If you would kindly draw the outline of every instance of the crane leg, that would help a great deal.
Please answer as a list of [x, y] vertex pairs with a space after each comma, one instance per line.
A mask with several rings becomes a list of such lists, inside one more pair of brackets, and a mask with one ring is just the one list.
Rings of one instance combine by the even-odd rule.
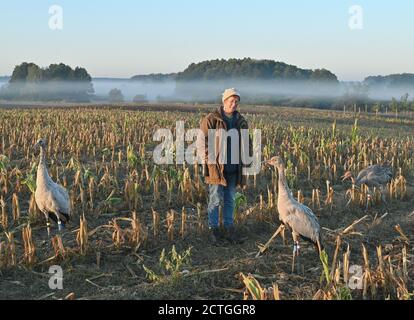
[[388, 213], [389, 210], [388, 205], [385, 194], [384, 194], [386, 191], [386, 189], [383, 185], [382, 187], [381, 185], [380, 190], [381, 199], [382, 205], [383, 203], [386, 209], [386, 213]]
[[367, 198], [365, 211], [367, 212], [369, 208], [370, 204], [372, 200], [371, 194], [369, 193], [368, 192]]
[[48, 236], [49, 238], [51, 235], [51, 231], [50, 224], [51, 226], [50, 222], [49, 217], [46, 223]]
[[59, 217], [58, 219], [58, 224], [59, 232], [61, 233], [63, 228], [62, 221], [61, 222]]
[[57, 214], [55, 213], [58, 223], [58, 229], [60, 234], [62, 230], [62, 223], [60, 219], [59, 214]]
[[296, 266], [297, 272], [299, 275], [300, 271], [300, 260], [299, 256], [300, 252], [300, 245], [298, 241], [295, 241], [294, 244], [292, 259], [292, 273], [294, 273], [295, 265], [295, 259], [296, 261]]
[[390, 211], [389, 210], [385, 195], [384, 196], [383, 192], [381, 192], [381, 200], [384, 205], [386, 209], [386, 212]]
[[297, 273], [299, 274], [301, 272], [301, 268], [300, 253], [300, 245], [298, 241], [297, 244], [297, 251], [296, 256], [297, 254], [296, 258], [297, 262]]
[[50, 219], [48, 215], [48, 213], [44, 213], [46, 220], [46, 224], [48, 236], [50, 239], [50, 233], [51, 235], [50, 228]]
[[287, 245], [285, 234], [285, 228], [283, 224], [283, 227], [281, 231], [281, 236], [283, 240], [283, 244], [286, 245]]

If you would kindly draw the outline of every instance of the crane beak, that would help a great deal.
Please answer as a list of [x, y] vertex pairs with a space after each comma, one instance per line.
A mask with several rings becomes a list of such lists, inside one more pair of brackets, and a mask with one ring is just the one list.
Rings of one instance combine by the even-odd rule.
[[349, 172], [347, 172], [341, 177], [342, 179], [342, 181], [344, 181], [350, 178], [351, 178], [352, 174], [352, 173], [348, 171]]
[[261, 163], [263, 164], [267, 167], [271, 167], [272, 166], [271, 162], [271, 158], [270, 160], [264, 161]]

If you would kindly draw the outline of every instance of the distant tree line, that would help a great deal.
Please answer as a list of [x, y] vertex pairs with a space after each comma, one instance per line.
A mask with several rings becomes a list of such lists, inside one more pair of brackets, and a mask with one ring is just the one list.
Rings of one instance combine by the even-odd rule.
[[[394, 74], [383, 76], [372, 76], [366, 77], [362, 83], [353, 85], [353, 89], [351, 93], [347, 92], [342, 99], [352, 106], [365, 111], [374, 112], [394, 113], [397, 115], [401, 113], [410, 113], [414, 112], [414, 100], [408, 92], [413, 93], [414, 91], [414, 74], [406, 73], [401, 74]], [[383, 101], [378, 101], [368, 98], [370, 90], [381, 90], [384, 94], [393, 96], [391, 100]]]
[[132, 82], [133, 81], [152, 82], [162, 82], [173, 81], [176, 79], [177, 73], [173, 73], [167, 74], [157, 73], [159, 74], [139, 75], [138, 75], [131, 77]]
[[384, 76], [372, 76], [365, 78], [363, 83], [369, 87], [379, 87], [387, 89], [400, 88], [407, 88], [413, 90], [414, 88], [414, 74], [406, 73], [401, 74], [395, 74]]
[[192, 63], [183, 71], [178, 73], [162, 74], [163, 73], [144, 75], [137, 75], [130, 78], [134, 81], [169, 81], [174, 80], [181, 81], [204, 80], [219, 80], [228, 79], [251, 80], [301, 80], [338, 82], [337, 76], [328, 70], [324, 69], [318, 69], [314, 70], [297, 68], [297, 66], [271, 60], [258, 60], [250, 58], [242, 59], [220, 59], [205, 61], [198, 63]]
[[293, 65], [289, 65], [285, 63], [271, 60], [257, 60], [248, 58], [242, 59], [228, 59], [230, 60], [220, 59], [206, 61], [199, 63], [193, 63], [187, 67], [184, 71], [177, 74], [176, 81], [211, 80], [234, 79], [247, 80], [293, 80], [338, 82], [336, 75], [325, 69], [319, 69], [313, 70], [305, 69], [301, 69]]
[[83, 68], [77, 67], [73, 69], [69, 66], [62, 63], [58, 64], [52, 64], [46, 68], [42, 68], [33, 63], [28, 63], [24, 62], [14, 68], [12, 75], [9, 80], [8, 84], [3, 87], [0, 92], [0, 98], [12, 100], [27, 100], [50, 101], [89, 101], [94, 92], [92, 83], [92, 79], [88, 72]]

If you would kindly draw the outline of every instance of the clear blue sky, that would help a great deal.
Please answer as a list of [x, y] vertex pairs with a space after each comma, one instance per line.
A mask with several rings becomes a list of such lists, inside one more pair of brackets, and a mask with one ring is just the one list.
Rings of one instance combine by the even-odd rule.
[[[209, 59], [237, 57], [268, 58], [293, 64], [303, 68], [326, 68], [337, 74], [340, 80], [360, 80], [369, 75], [414, 72], [414, 2], [406, 0], [389, 1], [385, 0], [292, 0], [288, 1], [264, 0], [153, 0], [149, 1], [69, 0], [0, 0], [0, 75], [10, 75], [15, 65], [25, 61], [31, 61], [43, 66], [62, 61], [72, 66], [83, 66], [94, 76], [129, 77], [133, 75], [157, 72], [174, 72], [183, 70], [188, 64]], [[362, 30], [350, 30], [348, 26], [350, 15], [348, 11], [351, 5], [361, 5], [363, 9], [364, 26]], [[63, 30], [49, 30], [49, 7], [55, 4], [63, 7]]]

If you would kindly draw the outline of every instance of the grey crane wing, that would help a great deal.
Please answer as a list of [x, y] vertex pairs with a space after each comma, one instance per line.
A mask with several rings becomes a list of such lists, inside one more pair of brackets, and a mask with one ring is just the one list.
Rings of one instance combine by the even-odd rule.
[[392, 177], [392, 175], [386, 168], [378, 167], [380, 166], [376, 166], [361, 180], [361, 184], [363, 183], [369, 186], [374, 186], [378, 187], [387, 183], [391, 181]]
[[387, 166], [377, 166], [377, 167], [374, 171], [375, 174], [378, 178], [378, 182], [382, 184], [385, 184], [391, 181], [393, 176], [393, 172], [391, 167]]
[[64, 187], [60, 185], [55, 183], [54, 187], [56, 191], [57, 192], [66, 200], [64, 201], [69, 201], [70, 199], [69, 200], [69, 195], [67, 191]]
[[45, 212], [63, 213], [64, 214], [71, 215], [71, 211], [69, 197], [66, 191], [61, 187], [60, 187], [55, 183], [49, 183], [44, 187], [40, 189], [36, 190], [35, 198], [39, 209]]
[[38, 205], [39, 209], [43, 211], [44, 212], [53, 212], [55, 213], [64, 212], [64, 206], [59, 205], [59, 196], [57, 200], [56, 197], [52, 189], [46, 189], [41, 192], [36, 198], [36, 202]]
[[356, 183], [357, 185], [361, 185], [364, 184], [370, 186], [372, 185], [374, 181], [372, 181], [372, 173], [367, 173], [367, 174], [359, 178], [357, 178]]
[[66, 189], [60, 185], [55, 183], [54, 183], [52, 191], [57, 203], [59, 204], [60, 212], [70, 215], [71, 215], [70, 200], [69, 195]]
[[288, 226], [292, 228], [292, 230], [300, 235], [310, 239], [315, 242], [319, 239], [320, 230], [320, 226], [317, 217], [313, 213], [311, 209], [304, 205], [298, 203], [299, 205], [292, 206], [289, 211], [290, 211], [290, 215], [286, 218], [285, 222]]

